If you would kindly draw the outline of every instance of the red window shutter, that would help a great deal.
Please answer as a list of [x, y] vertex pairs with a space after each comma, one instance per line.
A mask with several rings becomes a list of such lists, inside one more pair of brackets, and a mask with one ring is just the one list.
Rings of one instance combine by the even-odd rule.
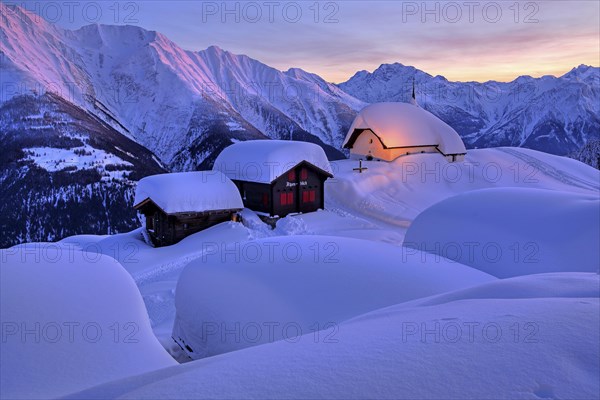
[[315, 201], [315, 190], [310, 190], [310, 201], [313, 202]]
[[280, 193], [280, 201], [281, 205], [287, 205], [287, 197], [286, 193]]
[[262, 203], [265, 207], [268, 206], [268, 195], [267, 193], [263, 193], [262, 199]]
[[308, 193], [307, 191], [303, 191], [302, 194], [302, 202], [304, 203], [308, 202]]
[[290, 205], [294, 204], [293, 194], [294, 193], [290, 192], [288, 193], [287, 194], [287, 204]]
[[295, 170], [290, 170], [288, 173], [288, 181], [290, 181], [291, 182], [296, 180], [296, 175]]
[[301, 180], [307, 180], [308, 178], [308, 170], [305, 168], [303, 168], [302, 167], [300, 176]]

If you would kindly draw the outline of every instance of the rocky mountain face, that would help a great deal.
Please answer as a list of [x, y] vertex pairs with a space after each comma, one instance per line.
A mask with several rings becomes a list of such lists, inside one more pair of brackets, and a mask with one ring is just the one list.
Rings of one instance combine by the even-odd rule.
[[296, 139], [320, 144], [331, 159], [342, 158], [341, 144], [356, 113], [369, 103], [383, 101], [408, 101], [414, 79], [419, 103], [455, 128], [469, 147], [523, 146], [558, 154], [572, 154], [591, 164], [598, 159], [600, 88], [599, 68], [581, 66], [561, 77], [521, 77], [511, 83], [452, 82], [400, 64], [383, 65], [372, 73], [361, 71], [345, 83], [335, 85], [301, 69], [278, 70], [246, 56], [234, 54], [214, 46], [199, 52], [185, 51], [162, 34], [133, 26], [89, 25], [73, 31], [60, 28], [21, 8], [0, 3], [0, 137], [5, 151], [0, 152], [0, 248], [26, 241], [55, 240], [77, 233], [114, 233], [131, 229], [139, 225], [132, 207], [134, 182], [147, 174], [210, 168], [217, 154], [233, 141], [255, 139]]

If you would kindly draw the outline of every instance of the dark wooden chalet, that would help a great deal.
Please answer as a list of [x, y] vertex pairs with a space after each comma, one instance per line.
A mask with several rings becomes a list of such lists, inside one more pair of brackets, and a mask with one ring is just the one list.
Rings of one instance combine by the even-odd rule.
[[207, 181], [205, 172], [197, 172], [156, 175], [142, 179], [138, 184], [134, 208], [145, 218], [145, 229], [152, 244], [158, 247], [175, 244], [187, 236], [222, 222], [234, 220], [237, 213], [244, 207], [235, 185], [226, 177], [212, 171], [208, 173], [215, 175]]
[[235, 215], [240, 209], [213, 210], [201, 212], [187, 212], [168, 214], [149, 198], [133, 207], [145, 217], [146, 230], [153, 244], [157, 247], [165, 246], [174, 244], [186, 237], [192, 234], [222, 222], [230, 221], [234, 220]]
[[311, 212], [324, 208], [324, 181], [333, 175], [303, 160], [298, 166], [294, 166], [270, 183], [261, 183], [238, 180], [233, 180], [239, 191], [245, 206], [255, 211], [267, 213], [271, 216], [283, 217], [291, 213], [304, 213]]
[[[215, 162], [215, 168], [226, 174], [236, 185], [246, 207], [255, 211], [267, 214], [273, 217], [277, 216], [282, 217], [292, 213], [304, 213], [311, 212], [324, 208], [324, 184], [327, 179], [333, 177], [326, 157], [321, 147], [313, 143], [272, 140], [258, 140], [237, 143], [225, 149]], [[284, 157], [269, 157], [269, 148], [274, 152], [281, 152], [285, 153]], [[305, 158], [316, 161], [319, 165], [309, 162]], [[265, 169], [257, 174], [256, 167]], [[236, 154], [243, 154], [240, 158], [236, 158]]]

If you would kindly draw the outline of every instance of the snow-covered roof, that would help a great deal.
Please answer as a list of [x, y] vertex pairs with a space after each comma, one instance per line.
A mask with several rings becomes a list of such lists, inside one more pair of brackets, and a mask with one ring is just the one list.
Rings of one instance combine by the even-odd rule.
[[238, 190], [234, 183], [223, 174], [218, 171], [199, 171], [195, 172], [173, 173], [148, 176], [138, 182], [134, 202], [136, 206], [149, 198], [166, 213], [201, 212], [212, 210], [243, 209], [243, 203]]
[[418, 146], [437, 146], [440, 151], [445, 154], [465, 154], [466, 150], [463, 141], [454, 129], [431, 113], [416, 105], [396, 102], [373, 103], [361, 110], [354, 120], [344, 141], [344, 147], [351, 148], [359, 132], [369, 129], [378, 136], [386, 148]]
[[270, 183], [300, 163], [305, 161], [330, 174], [332, 173], [331, 167], [323, 149], [318, 145], [309, 142], [274, 140], [251, 140], [232, 144], [224, 149], [219, 155], [215, 161], [213, 169], [223, 172], [230, 179], [262, 183]]

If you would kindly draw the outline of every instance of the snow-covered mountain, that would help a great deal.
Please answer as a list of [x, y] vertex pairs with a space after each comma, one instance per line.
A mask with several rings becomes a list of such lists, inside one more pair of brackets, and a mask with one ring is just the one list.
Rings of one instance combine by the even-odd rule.
[[486, 147], [509, 146], [526, 147], [560, 155], [565, 155], [578, 150], [589, 142], [600, 138], [600, 68], [581, 65], [561, 77], [545, 76], [538, 78], [523, 76], [509, 83], [490, 81], [484, 83], [472, 82], [451, 82], [441, 76], [433, 76], [412, 67], [397, 63], [382, 65], [371, 73], [361, 70], [348, 81], [340, 84], [340, 88], [357, 98], [369, 103], [385, 101], [409, 101], [414, 80], [417, 98], [420, 104], [456, 129], [469, 147]]
[[[295, 138], [316, 142], [324, 146], [331, 157], [339, 158], [342, 154], [337, 150], [355, 114], [364, 104], [315, 75], [299, 70], [279, 71], [246, 56], [233, 54], [215, 47], [199, 52], [185, 51], [161, 34], [132, 26], [89, 25], [75, 31], [63, 30], [22, 9], [2, 5], [2, 20], [3, 68], [10, 72], [2, 78], [4, 83], [22, 88], [15, 93], [30, 92], [35, 88], [56, 91], [73, 103], [97, 115], [159, 156], [161, 160], [175, 170], [196, 169], [212, 161], [214, 154], [234, 139], [271, 138]], [[14, 96], [14, 92], [4, 91], [2, 100]]]

